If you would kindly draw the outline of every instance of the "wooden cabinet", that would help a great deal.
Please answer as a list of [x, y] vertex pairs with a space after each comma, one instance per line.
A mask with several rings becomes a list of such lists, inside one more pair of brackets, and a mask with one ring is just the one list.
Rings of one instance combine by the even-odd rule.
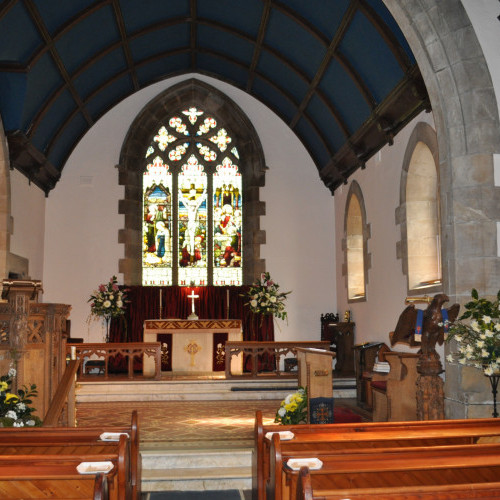
[[353, 377], [355, 373], [354, 368], [354, 331], [355, 323], [351, 322], [336, 322], [332, 320], [337, 317], [332, 314], [321, 315], [321, 340], [330, 342], [332, 351], [336, 353], [335, 376]]

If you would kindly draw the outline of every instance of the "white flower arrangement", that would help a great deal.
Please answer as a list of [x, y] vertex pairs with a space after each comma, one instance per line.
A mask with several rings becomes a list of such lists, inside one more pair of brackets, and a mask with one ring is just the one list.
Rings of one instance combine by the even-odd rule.
[[[449, 326], [447, 341], [454, 339], [458, 345], [458, 352], [447, 355], [447, 361], [452, 362], [456, 360], [462, 365], [471, 365], [483, 370], [485, 375], [490, 376], [500, 371], [500, 289], [494, 302], [479, 297], [477, 290], [471, 289], [472, 300], [464, 306], [466, 311], [460, 318]], [[463, 319], [471, 319], [469, 324], [463, 323]]]
[[91, 303], [91, 316], [108, 318], [118, 317], [124, 314], [125, 312], [124, 308], [126, 300], [126, 293], [120, 289], [118, 285], [116, 276], [112, 276], [107, 284], [101, 284], [93, 293], [88, 301]]
[[283, 320], [287, 318], [287, 313], [285, 309], [286, 296], [292, 292], [279, 292], [279, 285], [271, 279], [269, 271], [261, 274], [260, 279], [256, 280], [250, 288], [247, 294], [249, 300], [248, 304], [253, 313], [265, 315], [272, 315]]

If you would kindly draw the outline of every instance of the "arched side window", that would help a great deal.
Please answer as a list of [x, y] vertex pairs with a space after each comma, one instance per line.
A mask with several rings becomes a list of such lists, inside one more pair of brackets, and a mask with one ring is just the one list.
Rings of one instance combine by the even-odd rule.
[[396, 217], [401, 226], [401, 240], [398, 251], [398, 257], [403, 258], [403, 270], [407, 277], [408, 294], [431, 293], [441, 291], [442, 285], [439, 195], [438, 161], [437, 138], [434, 130], [428, 124], [419, 123], [411, 135], [404, 158], [400, 194], [401, 204], [396, 213]]
[[230, 134], [218, 120], [199, 107], [188, 107], [176, 112], [169, 116], [157, 131], [147, 149], [145, 156], [147, 163], [143, 176], [143, 238], [142, 285], [233, 285], [238, 286], [243, 284], [242, 233], [243, 193], [238, 148]]
[[370, 257], [367, 251], [367, 240], [369, 237], [370, 228], [366, 223], [366, 215], [362, 193], [358, 183], [353, 180], [347, 197], [344, 224], [344, 231], [345, 237], [343, 242], [343, 246], [345, 258], [344, 263], [344, 274], [347, 279], [348, 301], [353, 302], [366, 300], [366, 287], [368, 280], [368, 273]]
[[265, 242], [265, 232], [260, 229], [260, 216], [265, 213], [264, 203], [259, 201], [259, 187], [264, 185], [266, 167], [261, 146], [255, 130], [242, 110], [224, 94], [204, 82], [192, 79], [170, 88], [148, 103], [131, 125], [120, 154], [120, 184], [125, 187], [125, 198], [120, 201], [119, 212], [125, 214], [125, 226], [119, 235], [119, 241], [125, 245], [125, 256], [118, 265], [126, 283], [162, 286], [173, 285], [235, 285], [250, 284], [265, 268], [265, 263], [260, 257], [260, 245]]

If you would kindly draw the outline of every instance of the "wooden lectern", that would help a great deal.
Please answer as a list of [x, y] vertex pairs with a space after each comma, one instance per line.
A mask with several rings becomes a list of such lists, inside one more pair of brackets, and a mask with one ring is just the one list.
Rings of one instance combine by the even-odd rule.
[[[296, 348], [298, 364], [298, 386], [307, 388], [308, 402], [308, 423], [333, 423], [333, 401], [332, 368], [332, 360], [335, 356], [335, 353], [326, 350], [311, 348]], [[325, 402], [325, 404], [331, 408], [327, 415], [320, 416], [320, 421], [314, 416], [311, 418], [313, 411], [311, 411], [311, 401]]]

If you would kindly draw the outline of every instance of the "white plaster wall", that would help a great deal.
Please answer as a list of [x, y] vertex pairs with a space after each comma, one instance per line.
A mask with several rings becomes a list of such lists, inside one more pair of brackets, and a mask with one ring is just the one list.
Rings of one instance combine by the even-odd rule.
[[500, 2], [497, 0], [461, 0], [475, 30], [475, 32], [485, 56], [486, 60], [494, 86], [498, 109], [500, 110], [500, 23], [499, 19], [497, 18], [500, 14]]
[[11, 212], [13, 224], [13, 231], [10, 240], [10, 252], [28, 259], [29, 263], [28, 273], [31, 279], [44, 280], [44, 249], [45, 215], [46, 200], [44, 192], [33, 184], [30, 184], [27, 178], [16, 170], [12, 170], [10, 174], [11, 192]]
[[[355, 343], [382, 341], [390, 345], [388, 333], [394, 330], [399, 316], [406, 306], [404, 302], [407, 290], [406, 278], [402, 270], [402, 262], [396, 256], [396, 244], [401, 238], [400, 228], [395, 221], [395, 211], [399, 204], [400, 183], [403, 159], [408, 140], [417, 122], [424, 121], [433, 126], [432, 114], [422, 113], [397, 135], [393, 146], [387, 146], [367, 162], [366, 170], [358, 170], [349, 181], [348, 185], [343, 186], [335, 191], [336, 236], [335, 241], [337, 256], [337, 290], [338, 310], [341, 314], [349, 309], [356, 324], [355, 335]], [[346, 277], [340, 274], [344, 260], [344, 253], [340, 247], [344, 236], [344, 214], [350, 183], [354, 180], [358, 181], [364, 198], [367, 222], [371, 227], [371, 236], [368, 240], [368, 251], [371, 255], [371, 267], [368, 271], [368, 281], [366, 289], [366, 302], [347, 303], [347, 286]], [[404, 345], [397, 345], [395, 349], [403, 351], [411, 350]]]
[[[187, 75], [156, 84], [127, 99], [104, 116], [82, 139], [64, 167], [62, 178], [48, 198], [46, 212], [44, 301], [71, 303], [72, 337], [82, 337], [88, 341], [102, 341], [103, 329], [98, 323], [86, 324], [89, 312], [88, 298], [97, 285], [118, 272], [118, 260], [123, 257], [124, 248], [118, 241], [118, 230], [123, 227], [123, 216], [118, 215], [118, 200], [123, 198], [123, 188], [118, 185], [118, 173], [115, 167], [126, 132], [136, 115], [154, 97], [169, 86], [197, 75]], [[266, 186], [262, 188], [261, 199], [266, 202], [266, 215], [262, 220], [262, 228], [266, 230], [267, 240], [262, 249], [262, 257], [266, 259], [267, 269], [284, 291], [293, 290], [288, 301], [289, 322], [280, 322], [276, 332], [276, 339], [320, 339], [320, 313], [334, 311], [336, 302], [334, 255], [334, 205], [332, 196], [319, 179], [315, 166], [299, 141], [274, 114], [256, 100], [235, 88], [211, 78], [196, 76], [224, 92], [240, 106], [253, 123], [261, 139], [269, 170], [266, 176]]]

